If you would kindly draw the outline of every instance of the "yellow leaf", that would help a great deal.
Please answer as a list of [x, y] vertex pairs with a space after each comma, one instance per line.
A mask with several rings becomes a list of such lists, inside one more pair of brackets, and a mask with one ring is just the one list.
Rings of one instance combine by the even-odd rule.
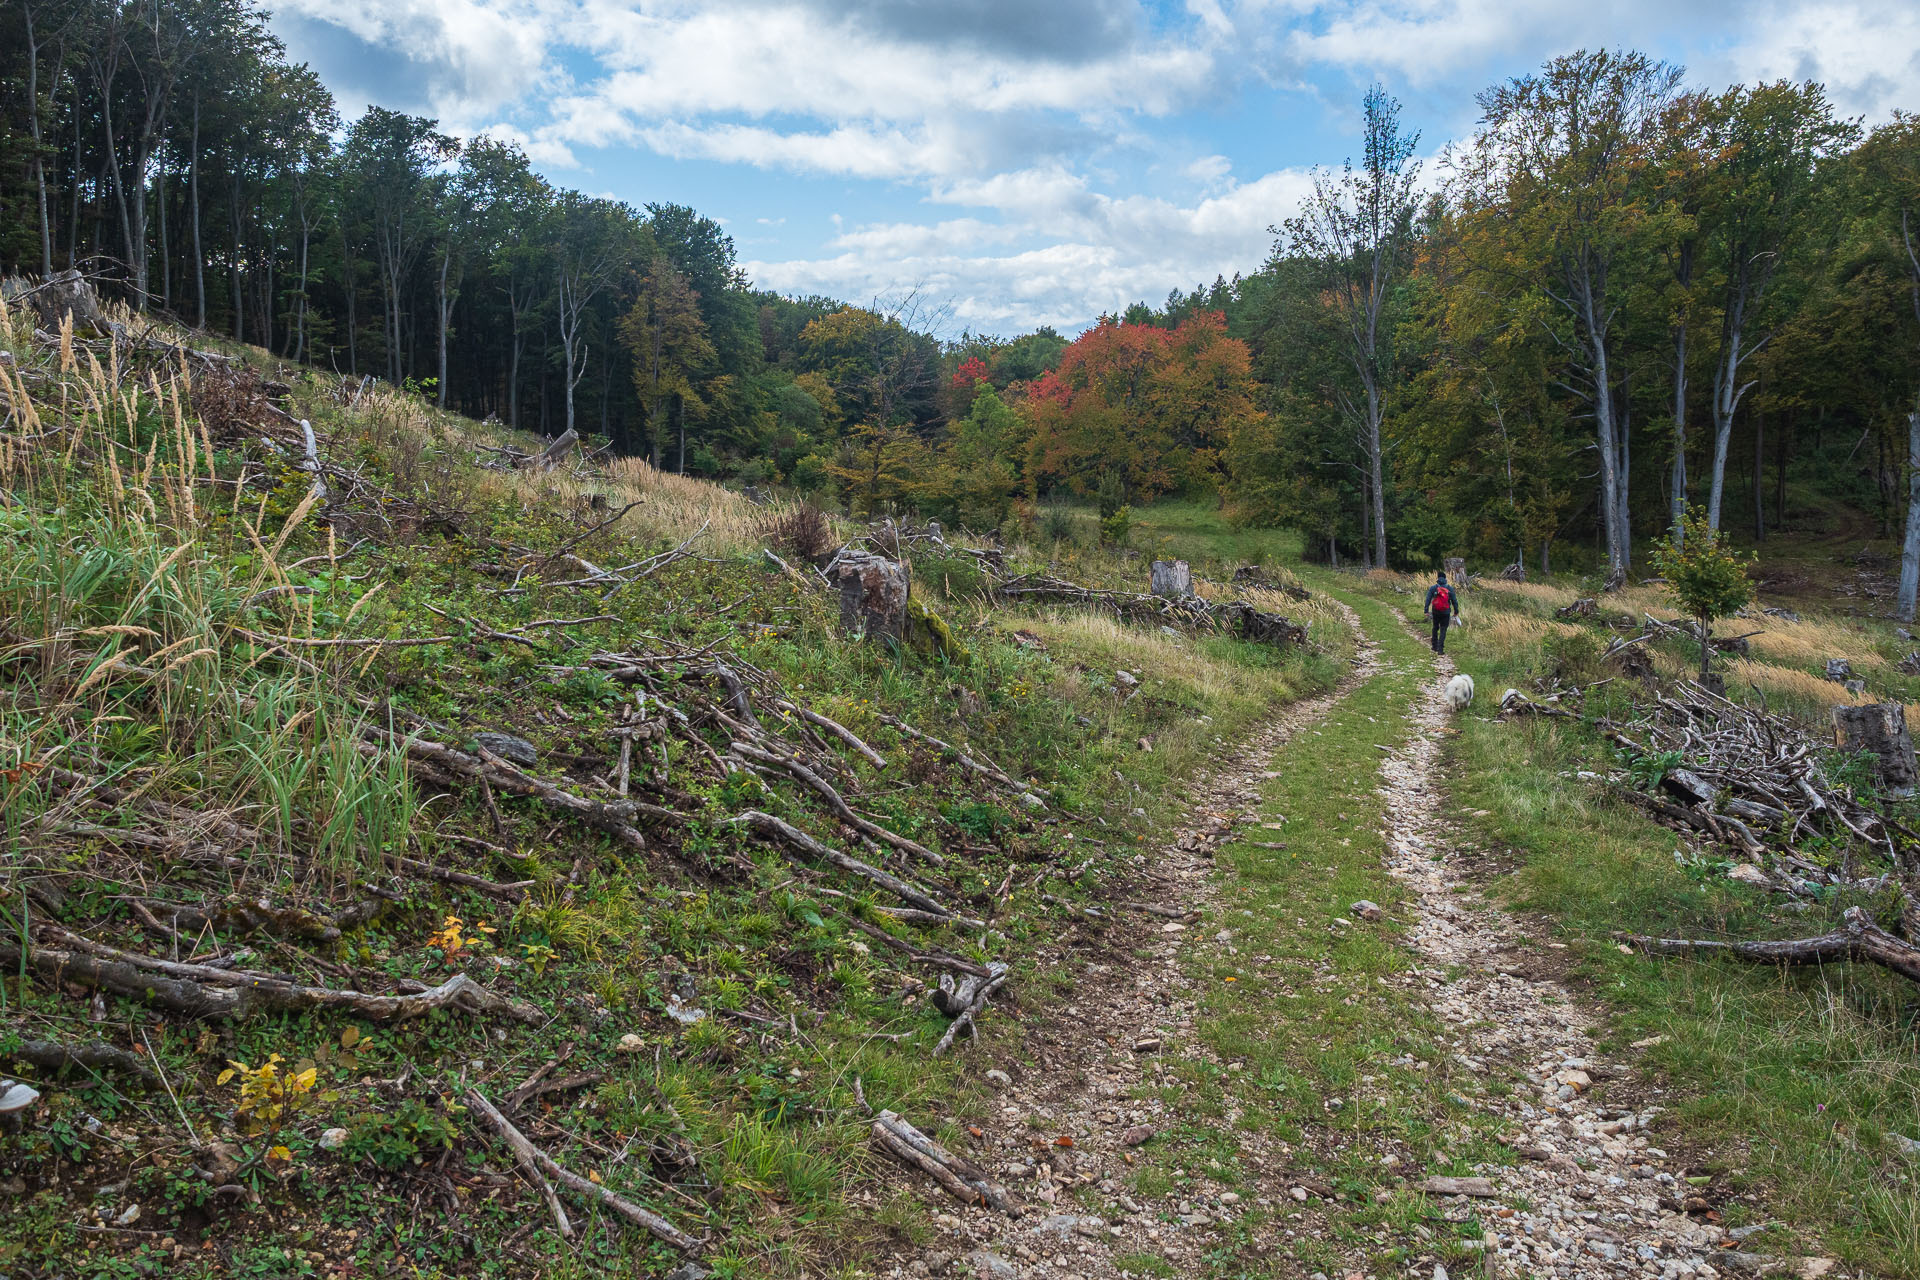
[[358, 1043], [361, 1037], [359, 1029], [355, 1026], [350, 1025], [341, 1032], [340, 1044], [343, 1049], [350, 1049]]
[[589, 1169], [589, 1177], [590, 1181], [597, 1185], [601, 1184], [602, 1180], [596, 1170]]
[[314, 1085], [317, 1078], [317, 1069], [309, 1068], [295, 1077], [295, 1082], [301, 1090], [310, 1090]]
[[225, 1085], [234, 1077], [236, 1073], [234, 1069], [230, 1068], [220, 1073], [215, 1082], [219, 1085]]
[[292, 1161], [293, 1154], [289, 1148], [283, 1145], [277, 1145], [269, 1149], [268, 1156], [274, 1159], [286, 1161]]

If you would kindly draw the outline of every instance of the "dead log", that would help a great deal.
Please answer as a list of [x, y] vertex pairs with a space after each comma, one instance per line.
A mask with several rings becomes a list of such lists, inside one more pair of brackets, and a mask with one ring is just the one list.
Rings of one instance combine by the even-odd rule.
[[927, 743], [943, 752], [971, 771], [1023, 795], [1036, 807], [1044, 807], [1044, 797], [1035, 789], [1011, 776], [991, 763], [976, 759], [965, 750], [916, 729], [895, 717], [882, 713], [880, 719], [903, 734]]
[[114, 1072], [129, 1075], [148, 1085], [158, 1084], [158, 1080], [153, 1071], [134, 1054], [98, 1040], [82, 1044], [68, 1045], [53, 1041], [29, 1040], [20, 1042], [9, 1049], [0, 1049], [0, 1060], [28, 1063], [44, 1071], [58, 1072], [77, 1067], [92, 1072]]
[[276, 906], [264, 899], [247, 899], [235, 896], [211, 906], [195, 906], [144, 898], [135, 900], [172, 929], [189, 932], [210, 929], [218, 932], [239, 934], [258, 933], [282, 937], [288, 936], [323, 942], [336, 941], [342, 936], [338, 924], [330, 918], [293, 906]]
[[960, 915], [924, 891], [889, 873], [853, 858], [820, 842], [806, 833], [774, 816], [758, 810], [749, 810], [719, 824], [745, 826], [765, 843], [785, 846], [808, 854], [841, 870], [869, 881], [894, 894], [909, 905], [971, 928], [985, 928], [983, 921]]
[[882, 1110], [875, 1118], [870, 1131], [875, 1146], [904, 1165], [926, 1173], [954, 1198], [966, 1204], [987, 1206], [1016, 1217], [1022, 1211], [1012, 1194], [971, 1161], [950, 1152], [891, 1110]]
[[[28, 964], [51, 982], [73, 982], [160, 1005], [194, 1017], [239, 1017], [258, 1009], [297, 1011], [324, 1008], [346, 1008], [376, 1021], [405, 1020], [441, 1008], [453, 1008], [476, 1014], [500, 1012], [523, 1022], [537, 1022], [544, 1016], [536, 1008], [496, 995], [462, 973], [453, 976], [436, 988], [408, 995], [378, 995], [343, 989], [310, 987], [275, 976], [165, 960], [112, 948], [50, 925], [48, 932], [57, 945], [31, 947]], [[19, 947], [0, 943], [0, 961], [19, 962]]]
[[778, 708], [797, 714], [808, 723], [824, 729], [838, 737], [841, 741], [864, 757], [878, 769], [886, 769], [887, 761], [853, 732], [832, 719], [811, 710], [783, 700], [775, 704]]
[[475, 1088], [469, 1087], [467, 1097], [474, 1110], [480, 1113], [514, 1152], [525, 1168], [531, 1166], [535, 1179], [557, 1220], [564, 1223], [565, 1216], [546, 1181], [549, 1177], [578, 1194], [611, 1209], [652, 1234], [656, 1238], [683, 1253], [694, 1251], [699, 1243], [663, 1218], [603, 1186], [568, 1171], [534, 1145]]
[[1920, 983], [1920, 949], [1875, 925], [1863, 907], [1847, 908], [1839, 931], [1815, 937], [1791, 940], [1735, 942], [1655, 938], [1643, 935], [1626, 935], [1626, 943], [1650, 955], [1720, 955], [1753, 963], [1792, 967], [1849, 962], [1870, 963]]
[[537, 467], [543, 470], [550, 469], [564, 459], [579, 444], [579, 437], [575, 429], [569, 428], [536, 455], [515, 461], [515, 467], [520, 468]]

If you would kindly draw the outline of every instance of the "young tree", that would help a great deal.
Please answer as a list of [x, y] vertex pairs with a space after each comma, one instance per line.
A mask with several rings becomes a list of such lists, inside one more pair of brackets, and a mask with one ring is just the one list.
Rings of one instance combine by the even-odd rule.
[[1688, 527], [1669, 544], [1656, 545], [1650, 554], [1653, 565], [1666, 580], [1667, 589], [1681, 609], [1697, 621], [1701, 655], [1700, 678], [1704, 684], [1710, 676], [1712, 622], [1744, 607], [1753, 599], [1754, 587], [1748, 571], [1754, 557], [1741, 558], [1719, 540], [1701, 516], [1691, 513], [1684, 519]]
[[714, 364], [715, 352], [699, 310], [698, 299], [685, 276], [662, 254], [655, 254], [643, 276], [634, 306], [622, 321], [621, 333], [631, 355], [636, 389], [645, 413], [649, 457], [655, 466], [665, 470], [664, 448], [670, 404], [678, 409], [680, 427], [677, 471], [686, 473], [686, 419], [689, 408], [697, 412], [702, 408], [696, 380]]
[[1364, 156], [1357, 172], [1350, 158], [1338, 178], [1324, 171], [1315, 171], [1314, 190], [1299, 214], [1285, 222], [1282, 234], [1294, 253], [1319, 267], [1326, 296], [1339, 315], [1347, 357], [1360, 384], [1362, 403], [1357, 407], [1368, 474], [1375, 563], [1385, 566], [1387, 554], [1381, 424], [1392, 365], [1391, 344], [1383, 330], [1383, 315], [1392, 281], [1406, 255], [1411, 233], [1419, 165], [1412, 160], [1419, 134], [1402, 134], [1399, 125], [1399, 103], [1376, 84], [1364, 97]]

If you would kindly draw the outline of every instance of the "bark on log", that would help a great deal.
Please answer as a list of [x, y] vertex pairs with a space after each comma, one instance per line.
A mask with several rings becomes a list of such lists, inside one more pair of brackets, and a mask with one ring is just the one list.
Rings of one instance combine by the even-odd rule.
[[1657, 938], [1641, 935], [1627, 935], [1626, 942], [1649, 955], [1693, 954], [1719, 955], [1754, 963], [1793, 967], [1848, 962], [1871, 963], [1920, 983], [1920, 949], [1877, 927], [1863, 908], [1853, 907], [1844, 912], [1842, 929], [1825, 935], [1797, 940], [1735, 942]]
[[52, 1041], [28, 1040], [0, 1053], [0, 1060], [28, 1063], [45, 1071], [58, 1072], [74, 1066], [95, 1072], [111, 1071], [130, 1075], [149, 1085], [158, 1084], [157, 1078], [150, 1068], [131, 1053], [98, 1040], [82, 1044], [68, 1045]]
[[[164, 960], [95, 943], [64, 930], [53, 929], [56, 946], [33, 946], [28, 964], [50, 980], [75, 982], [158, 1004], [195, 1017], [238, 1017], [259, 1008], [296, 1011], [320, 1008], [346, 1008], [377, 1021], [409, 1019], [439, 1008], [455, 1008], [472, 1013], [500, 1012], [523, 1022], [537, 1022], [544, 1016], [533, 1007], [494, 994], [464, 974], [456, 974], [436, 988], [409, 995], [378, 995], [343, 989], [312, 987], [267, 975]], [[18, 947], [0, 947], [0, 961], [19, 962]]]
[[902, 642], [906, 639], [909, 580], [904, 564], [871, 552], [850, 547], [840, 550], [824, 573], [839, 592], [841, 626], [850, 634], [864, 635], [866, 639]]
[[957, 1200], [970, 1205], [985, 1205], [1015, 1217], [1021, 1212], [1020, 1206], [1008, 1190], [993, 1180], [985, 1171], [963, 1157], [953, 1154], [891, 1110], [883, 1110], [875, 1118], [870, 1131], [874, 1145], [903, 1164], [926, 1173]]
[[576, 430], [570, 427], [538, 454], [516, 463], [519, 468], [536, 467], [542, 469], [549, 469], [558, 464], [580, 441]]
[[1189, 563], [1183, 560], [1164, 561], [1154, 560], [1150, 569], [1150, 594], [1158, 597], [1176, 599], [1194, 595], [1192, 575]]

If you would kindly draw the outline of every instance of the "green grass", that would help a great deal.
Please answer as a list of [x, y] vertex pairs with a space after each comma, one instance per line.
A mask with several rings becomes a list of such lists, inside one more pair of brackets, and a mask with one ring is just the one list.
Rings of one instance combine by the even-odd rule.
[[[1089, 897], [1164, 829], [1183, 778], [1273, 707], [1331, 683], [1346, 647], [1337, 627], [1320, 631], [1325, 650], [1277, 652], [1227, 639], [1115, 626], [1082, 611], [1009, 614], [986, 607], [970, 559], [917, 579], [967, 648], [962, 661], [846, 641], [829, 600], [762, 563], [739, 510], [730, 537], [611, 596], [554, 584], [554, 550], [625, 564], [680, 540], [649, 520], [665, 497], [613, 529], [538, 477], [480, 470], [454, 424], [391, 394], [349, 411], [307, 381], [289, 407], [316, 422], [363, 478], [330, 528], [304, 503], [306, 477], [261, 452], [252, 432], [199, 433], [185, 404], [128, 380], [130, 413], [109, 395], [50, 397], [43, 410], [87, 447], [9, 455], [0, 508], [0, 772], [0, 838], [0, 948], [44, 918], [18, 891], [23, 876], [66, 888], [60, 923], [99, 942], [156, 954], [171, 945], [133, 915], [132, 895], [215, 908], [233, 894], [336, 916], [366, 905], [335, 940], [285, 940], [216, 928], [180, 941], [181, 955], [254, 950], [256, 963], [315, 984], [385, 991], [462, 971], [548, 1015], [533, 1028], [453, 1014], [386, 1026], [329, 1013], [253, 1017], [207, 1028], [113, 998], [98, 1028], [70, 995], [11, 970], [0, 981], [0, 1035], [101, 1035], [163, 1068], [171, 1095], [110, 1078], [48, 1081], [37, 1127], [0, 1137], [0, 1166], [28, 1181], [0, 1238], [0, 1268], [134, 1274], [144, 1238], [80, 1233], [98, 1189], [183, 1245], [169, 1274], [301, 1274], [344, 1263], [379, 1272], [558, 1276], [663, 1271], [664, 1252], [615, 1220], [575, 1213], [582, 1238], [563, 1246], [524, 1184], [486, 1181], [511, 1161], [463, 1109], [467, 1085], [497, 1097], [554, 1057], [606, 1079], [535, 1110], [533, 1138], [562, 1161], [716, 1241], [702, 1258], [720, 1276], [820, 1274], [910, 1236], [924, 1215], [917, 1192], [857, 1205], [874, 1172], [854, 1082], [872, 1102], [933, 1123], [969, 1098], [978, 1061], [1014, 1042], [1013, 1010], [990, 1009], [978, 1044], [931, 1064], [927, 1050], [946, 1025], [924, 997], [932, 972], [858, 933], [843, 916], [864, 916], [923, 947], [1012, 962], [1020, 1016], [1043, 1017], [1072, 987], [1030, 958], [1061, 922], [1039, 893]], [[456, 748], [488, 728], [515, 731], [542, 753], [536, 773], [588, 794], [611, 769], [632, 689], [591, 668], [595, 653], [662, 650], [668, 641], [725, 656], [789, 700], [845, 723], [891, 760], [883, 773], [847, 754], [837, 783], [870, 819], [948, 853], [947, 868], [910, 871], [946, 900], [993, 916], [993, 935], [903, 926], [862, 883], [769, 851], [717, 821], [651, 829], [642, 853], [521, 799], [431, 783], [355, 740], [361, 724], [418, 724]], [[252, 1147], [221, 1069], [274, 1055], [318, 1073], [318, 1091], [281, 1134], [292, 1165], [258, 1182], [258, 1207], [215, 1198], [191, 1169], [194, 1143], [215, 1135]], [[712, 720], [646, 745], [635, 771], [665, 768], [671, 804], [712, 817], [763, 807], [854, 853], [859, 849], [806, 792], [712, 766], [733, 735]], [[882, 711], [979, 753], [1049, 793], [1044, 814], [888, 728]], [[395, 854], [534, 887], [518, 907], [469, 889], [396, 873]], [[127, 787], [127, 800], [88, 805], [45, 784], [31, 766], [47, 760]], [[255, 830], [210, 862], [180, 814], [213, 811]], [[394, 648], [276, 650], [240, 632], [306, 638], [452, 638]], [[664, 1133], [684, 1134], [699, 1175], [661, 1166], [648, 1150]], [[684, 1028], [665, 1014], [683, 980], [713, 1017]], [[479, 941], [455, 960], [429, 943], [452, 915]], [[588, 618], [514, 643], [489, 634], [555, 618]], [[83, 382], [21, 346], [37, 380]], [[352, 1136], [337, 1152], [317, 1144], [337, 1124]], [[657, 681], [671, 703], [680, 687], [669, 663]], [[672, 501], [696, 508], [707, 496], [683, 486]]]
[[1892, 1151], [1884, 1132], [1915, 1136], [1920, 1122], [1920, 1073], [1913, 987], [1874, 970], [1850, 967], [1798, 973], [1622, 955], [1610, 935], [1617, 930], [1695, 937], [1795, 936], [1820, 932], [1847, 903], [1835, 900], [1803, 914], [1781, 912], [1768, 896], [1723, 879], [1724, 861], [1677, 858], [1679, 838], [1571, 775], [1616, 765], [1595, 734], [1578, 724], [1490, 719], [1500, 688], [1525, 682], [1530, 655], [1489, 651], [1473, 626], [1454, 634], [1448, 652], [1478, 682], [1481, 700], [1446, 746], [1454, 812], [1487, 811], [1486, 819], [1463, 819], [1475, 839], [1512, 852], [1519, 867], [1494, 887], [1517, 908], [1544, 915], [1569, 944], [1590, 991], [1614, 1011], [1609, 1049], [1664, 1035], [1645, 1059], [1672, 1083], [1679, 1097], [1665, 1142], [1709, 1147], [1759, 1205], [1739, 1211], [1785, 1219], [1809, 1251], [1822, 1247], [1878, 1275], [1920, 1276], [1920, 1166]]

